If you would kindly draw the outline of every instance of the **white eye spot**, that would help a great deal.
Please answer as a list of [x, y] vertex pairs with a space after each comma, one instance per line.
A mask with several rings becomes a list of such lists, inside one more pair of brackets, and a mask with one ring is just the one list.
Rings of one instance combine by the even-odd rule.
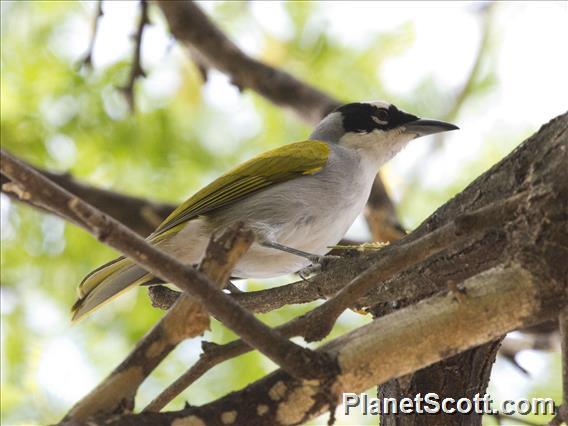
[[386, 121], [384, 121], [373, 115], [372, 117], [371, 115], [372, 120], [376, 123], [382, 125], [386, 125], [389, 123]]

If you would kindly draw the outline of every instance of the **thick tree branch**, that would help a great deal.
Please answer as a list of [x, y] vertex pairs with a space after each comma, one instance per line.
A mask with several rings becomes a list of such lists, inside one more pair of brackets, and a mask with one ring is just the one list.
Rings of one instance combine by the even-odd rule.
[[333, 362], [288, 340], [258, 320], [249, 312], [227, 295], [217, 289], [204, 274], [182, 264], [173, 257], [150, 245], [143, 239], [118, 222], [106, 216], [88, 204], [64, 190], [11, 155], [2, 150], [2, 158], [1, 171], [20, 187], [21, 193], [27, 194], [40, 205], [48, 206], [53, 210], [60, 212], [62, 216], [78, 219], [85, 229], [92, 233], [102, 242], [122, 252], [157, 277], [172, 283], [200, 300], [211, 314], [253, 346], [277, 363], [299, 377], [326, 377], [334, 371]]

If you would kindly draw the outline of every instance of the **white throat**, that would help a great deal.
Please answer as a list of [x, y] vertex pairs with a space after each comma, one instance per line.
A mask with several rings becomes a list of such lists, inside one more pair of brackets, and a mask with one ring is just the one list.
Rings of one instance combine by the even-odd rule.
[[390, 160], [416, 136], [403, 133], [404, 129], [394, 129], [386, 132], [378, 129], [376, 129], [369, 133], [354, 133], [352, 132], [344, 134], [339, 141], [339, 145], [358, 151], [362, 158], [369, 160], [377, 169]]

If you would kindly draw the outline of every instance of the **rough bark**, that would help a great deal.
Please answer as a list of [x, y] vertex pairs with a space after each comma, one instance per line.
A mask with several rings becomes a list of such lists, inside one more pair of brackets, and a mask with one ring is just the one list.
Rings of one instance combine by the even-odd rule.
[[[411, 374], [403, 377], [391, 380], [378, 387], [378, 398], [397, 398], [397, 400], [407, 397], [413, 398], [418, 394], [424, 395], [429, 392], [434, 392], [442, 398], [450, 397], [456, 400], [465, 397], [472, 400], [476, 394], [484, 395], [490, 378], [492, 367], [500, 345], [501, 338], [494, 341], [471, 349]], [[390, 414], [381, 415], [381, 426], [446, 425], [459, 425], [468, 426], [481, 424], [482, 414], [472, 413], [467, 415], [458, 413], [452, 414], [445, 414], [441, 413], [436, 415]]]

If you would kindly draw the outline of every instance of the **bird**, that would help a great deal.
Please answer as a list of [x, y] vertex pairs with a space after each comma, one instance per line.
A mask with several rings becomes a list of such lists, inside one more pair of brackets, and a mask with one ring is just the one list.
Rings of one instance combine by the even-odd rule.
[[[260, 154], [227, 172], [197, 192], [177, 208], [147, 237], [147, 241], [186, 264], [194, 265], [199, 263], [205, 252], [210, 237], [223, 229], [240, 222], [254, 233], [255, 241], [235, 266], [232, 275], [239, 278], [268, 278], [298, 272], [323, 259], [330, 248], [338, 243], [364, 208], [378, 170], [412, 140], [423, 136], [459, 129], [456, 125], [442, 121], [420, 118], [384, 101], [346, 103], [340, 106], [323, 118], [312, 132], [308, 140], [287, 144]], [[76, 321], [130, 288], [155, 282], [156, 278], [130, 259], [123, 256], [104, 264], [87, 275], [78, 286], [78, 298], [72, 309], [72, 320]]]

